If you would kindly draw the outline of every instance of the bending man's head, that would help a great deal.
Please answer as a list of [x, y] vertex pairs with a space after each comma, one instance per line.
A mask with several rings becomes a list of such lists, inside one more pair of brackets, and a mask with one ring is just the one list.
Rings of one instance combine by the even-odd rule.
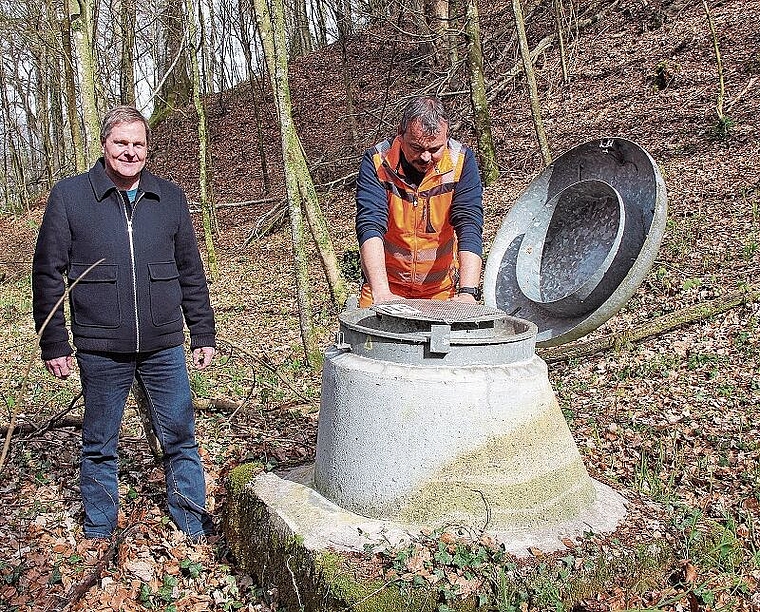
[[424, 174], [433, 168], [442, 158], [445, 152], [448, 139], [449, 118], [439, 98], [426, 96], [412, 99], [408, 104], [402, 114], [398, 132], [401, 139], [401, 147], [405, 158], [415, 169]]

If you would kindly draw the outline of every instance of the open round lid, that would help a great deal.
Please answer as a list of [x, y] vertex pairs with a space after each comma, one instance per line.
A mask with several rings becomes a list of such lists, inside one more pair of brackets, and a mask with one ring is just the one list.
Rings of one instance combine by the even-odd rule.
[[634, 142], [619, 138], [605, 138], [580, 145], [565, 153], [545, 168], [520, 196], [504, 219], [491, 248], [485, 268], [484, 295], [486, 304], [535, 323], [538, 327], [537, 346], [555, 346], [584, 336], [613, 316], [630, 298], [643, 281], [654, 262], [664, 233], [667, 210], [666, 187], [655, 163], [646, 151]]

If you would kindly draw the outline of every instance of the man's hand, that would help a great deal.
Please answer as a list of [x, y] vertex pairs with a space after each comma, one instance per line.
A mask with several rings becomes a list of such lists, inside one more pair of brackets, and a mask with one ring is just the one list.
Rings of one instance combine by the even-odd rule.
[[216, 352], [215, 348], [211, 347], [203, 347], [194, 349], [192, 354], [193, 362], [195, 368], [201, 370], [205, 369], [211, 362]]
[[47, 371], [58, 379], [67, 379], [73, 372], [73, 365], [74, 361], [72, 355], [68, 355], [44, 361]]
[[389, 290], [383, 292], [377, 293], [373, 290], [372, 292], [373, 304], [378, 304], [391, 301], [404, 299], [402, 297], [397, 295], [393, 293]]

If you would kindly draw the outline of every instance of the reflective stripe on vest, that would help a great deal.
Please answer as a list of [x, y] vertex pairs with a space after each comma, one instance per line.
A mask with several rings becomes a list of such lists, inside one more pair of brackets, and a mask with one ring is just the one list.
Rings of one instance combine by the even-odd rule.
[[376, 145], [373, 159], [379, 180], [387, 192], [389, 210], [388, 229], [384, 237], [386, 267], [389, 283], [406, 298], [441, 291], [453, 285], [456, 272], [456, 237], [449, 215], [454, 189], [461, 176], [464, 160], [463, 146], [457, 140], [449, 139], [446, 153], [434, 169], [427, 173], [417, 188], [405, 182], [397, 170], [400, 166], [401, 142], [399, 136], [392, 141], [384, 141]]

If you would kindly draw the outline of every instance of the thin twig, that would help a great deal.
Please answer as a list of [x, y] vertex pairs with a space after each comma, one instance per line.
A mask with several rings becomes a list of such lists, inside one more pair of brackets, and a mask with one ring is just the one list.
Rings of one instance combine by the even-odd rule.
[[[30, 374], [32, 366], [37, 357], [33, 352], [25, 369], [21, 388], [19, 392], [18, 400], [11, 416], [2, 451], [0, 454], [0, 475], [2, 472], [10, 446], [12, 435], [15, 428], [15, 423], [18, 415], [24, 405], [26, 392], [28, 387]], [[37, 333], [37, 337], [41, 338], [42, 334], [50, 321], [58, 309], [69, 294], [74, 288], [91, 270], [104, 261], [102, 257], [101, 259], [89, 266], [69, 287], [65, 288], [63, 293], [49, 313]]]
[[294, 387], [292, 382], [285, 377], [279, 370], [279, 369], [269, 363], [264, 359], [258, 356], [244, 348], [224, 338], [217, 338], [217, 342], [223, 342], [247, 355], [258, 363], [266, 368], [276, 375], [298, 398], [309, 404], [314, 403], [304, 396]]

